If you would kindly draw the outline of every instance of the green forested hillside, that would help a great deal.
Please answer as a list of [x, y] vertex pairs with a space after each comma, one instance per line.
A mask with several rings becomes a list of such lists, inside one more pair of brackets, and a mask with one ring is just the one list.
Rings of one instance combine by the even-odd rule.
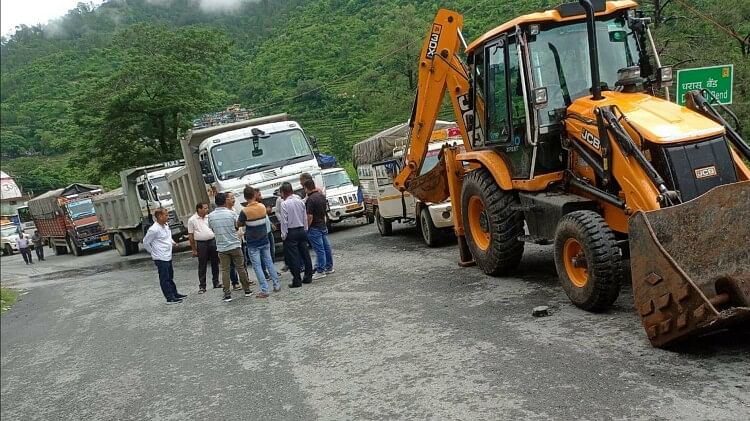
[[[24, 27], [9, 38], [3, 38], [0, 55], [2, 113], [0, 130], [3, 169], [15, 176], [24, 189], [38, 192], [74, 181], [99, 182], [113, 188], [118, 170], [128, 166], [172, 159], [179, 153], [176, 143], [178, 134], [189, 127], [192, 117], [238, 103], [260, 115], [287, 111], [320, 141], [321, 148], [347, 160], [353, 143], [408, 118], [416, 82], [416, 58], [421, 41], [438, 6], [452, 8], [465, 14], [465, 36], [470, 40], [514, 16], [559, 4], [558, 0], [455, 0], [442, 2], [385, 0], [265, 0], [244, 3], [240, 9], [222, 13], [205, 13], [191, 0], [160, 1], [112, 0], [94, 9], [82, 3], [57, 24], [41, 27]], [[733, 110], [742, 118], [744, 135], [750, 138], [750, 48], [742, 40], [750, 36], [750, 3], [746, 0], [652, 0], [640, 3], [651, 15], [660, 17], [655, 32], [664, 63], [682, 67], [734, 63], [736, 75]]]

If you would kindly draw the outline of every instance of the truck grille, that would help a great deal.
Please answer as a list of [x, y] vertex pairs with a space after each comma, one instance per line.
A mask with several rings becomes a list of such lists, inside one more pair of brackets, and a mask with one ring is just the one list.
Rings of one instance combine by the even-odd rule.
[[103, 228], [97, 223], [93, 223], [95, 224], [91, 224], [84, 226], [75, 228], [77, 233], [80, 238], [85, 238], [99, 235], [104, 233]]

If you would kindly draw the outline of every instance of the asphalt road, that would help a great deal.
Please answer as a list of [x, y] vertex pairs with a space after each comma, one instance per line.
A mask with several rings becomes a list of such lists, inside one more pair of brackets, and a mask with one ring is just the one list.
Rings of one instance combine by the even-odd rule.
[[[570, 305], [557, 281], [549, 247], [528, 247], [517, 276], [491, 279], [475, 268], [459, 269], [455, 246], [427, 250], [415, 233], [397, 230], [392, 238], [381, 238], [373, 225], [342, 228], [331, 234], [337, 273], [298, 290], [287, 289], [288, 275], [284, 277], [284, 290], [265, 301], [235, 296], [233, 303], [221, 303], [220, 289], [198, 296], [194, 261], [186, 251], [175, 255], [177, 287], [190, 296], [183, 305], [164, 306], [153, 265], [144, 252], [123, 260], [112, 250], [78, 258], [59, 256], [27, 268], [18, 256], [2, 257], [2, 284], [23, 289], [18, 303], [1, 318], [0, 417], [4, 420], [38, 419], [229, 420], [290, 419], [675, 419], [750, 420], [750, 331], [724, 334], [701, 340], [676, 352], [651, 348], [633, 309], [630, 288], [626, 288], [611, 312], [591, 315]], [[548, 317], [532, 318], [532, 307], [549, 304], [553, 313]]]

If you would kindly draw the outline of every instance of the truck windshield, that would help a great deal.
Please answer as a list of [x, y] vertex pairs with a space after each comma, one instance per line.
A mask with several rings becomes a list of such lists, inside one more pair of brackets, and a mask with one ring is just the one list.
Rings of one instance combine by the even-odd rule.
[[309, 159], [314, 159], [312, 150], [302, 131], [297, 129], [273, 133], [267, 137], [259, 139], [259, 150], [263, 153], [258, 156], [253, 156], [253, 138], [245, 138], [218, 145], [211, 149], [211, 153], [218, 178], [222, 180], [249, 174], [276, 166], [282, 166]]
[[150, 181], [153, 186], [157, 187], [157, 192], [158, 196], [157, 200], [171, 200], [171, 194], [169, 190], [169, 186], [167, 181], [166, 176], [160, 176], [151, 179]]
[[328, 173], [323, 175], [324, 180], [326, 189], [331, 189], [346, 186], [353, 185], [348, 175], [345, 171], [335, 171], [337, 172]]
[[[530, 38], [529, 49], [534, 83], [535, 87], [546, 87], [548, 94], [548, 104], [540, 113], [540, 124], [545, 125], [557, 123], [554, 110], [564, 108], [576, 99], [590, 94], [591, 78], [586, 22], [571, 24], [557, 24], [542, 26], [539, 34]], [[599, 64], [601, 81], [607, 85], [607, 89], [614, 89], [618, 78], [618, 69], [637, 65], [638, 54], [634, 32], [627, 27], [624, 14], [597, 19], [596, 26]]]
[[80, 219], [89, 216], [95, 215], [94, 207], [91, 199], [85, 199], [79, 201], [73, 202], [69, 202], [66, 206], [68, 213], [73, 220]]
[[28, 206], [24, 206], [17, 209], [17, 213], [19, 217], [20, 222], [22, 223], [31, 222], [32, 220]]

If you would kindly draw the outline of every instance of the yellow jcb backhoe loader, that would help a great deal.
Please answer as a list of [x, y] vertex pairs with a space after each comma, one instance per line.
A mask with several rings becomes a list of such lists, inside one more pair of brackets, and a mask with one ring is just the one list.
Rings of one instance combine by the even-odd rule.
[[[463, 17], [454, 11], [440, 9], [427, 35], [420, 55], [418, 91], [411, 117], [410, 147], [394, 185], [429, 203], [451, 198], [462, 266], [476, 264], [488, 275], [503, 275], [518, 266], [526, 243], [553, 244], [556, 268], [566, 294], [575, 305], [589, 311], [604, 311], [613, 304], [628, 273], [632, 279], [636, 307], [652, 345], [664, 347], [691, 336], [750, 320], [750, 170], [743, 159], [750, 160], [750, 148], [710, 104], [707, 92], [691, 91], [685, 108], [656, 96], [671, 83], [672, 68], [660, 66], [647, 21], [634, 1], [582, 1], [519, 17], [492, 30], [467, 46], [461, 33]], [[439, 166], [417, 178], [446, 89], [463, 136], [464, 152], [457, 146], [444, 148]]]

